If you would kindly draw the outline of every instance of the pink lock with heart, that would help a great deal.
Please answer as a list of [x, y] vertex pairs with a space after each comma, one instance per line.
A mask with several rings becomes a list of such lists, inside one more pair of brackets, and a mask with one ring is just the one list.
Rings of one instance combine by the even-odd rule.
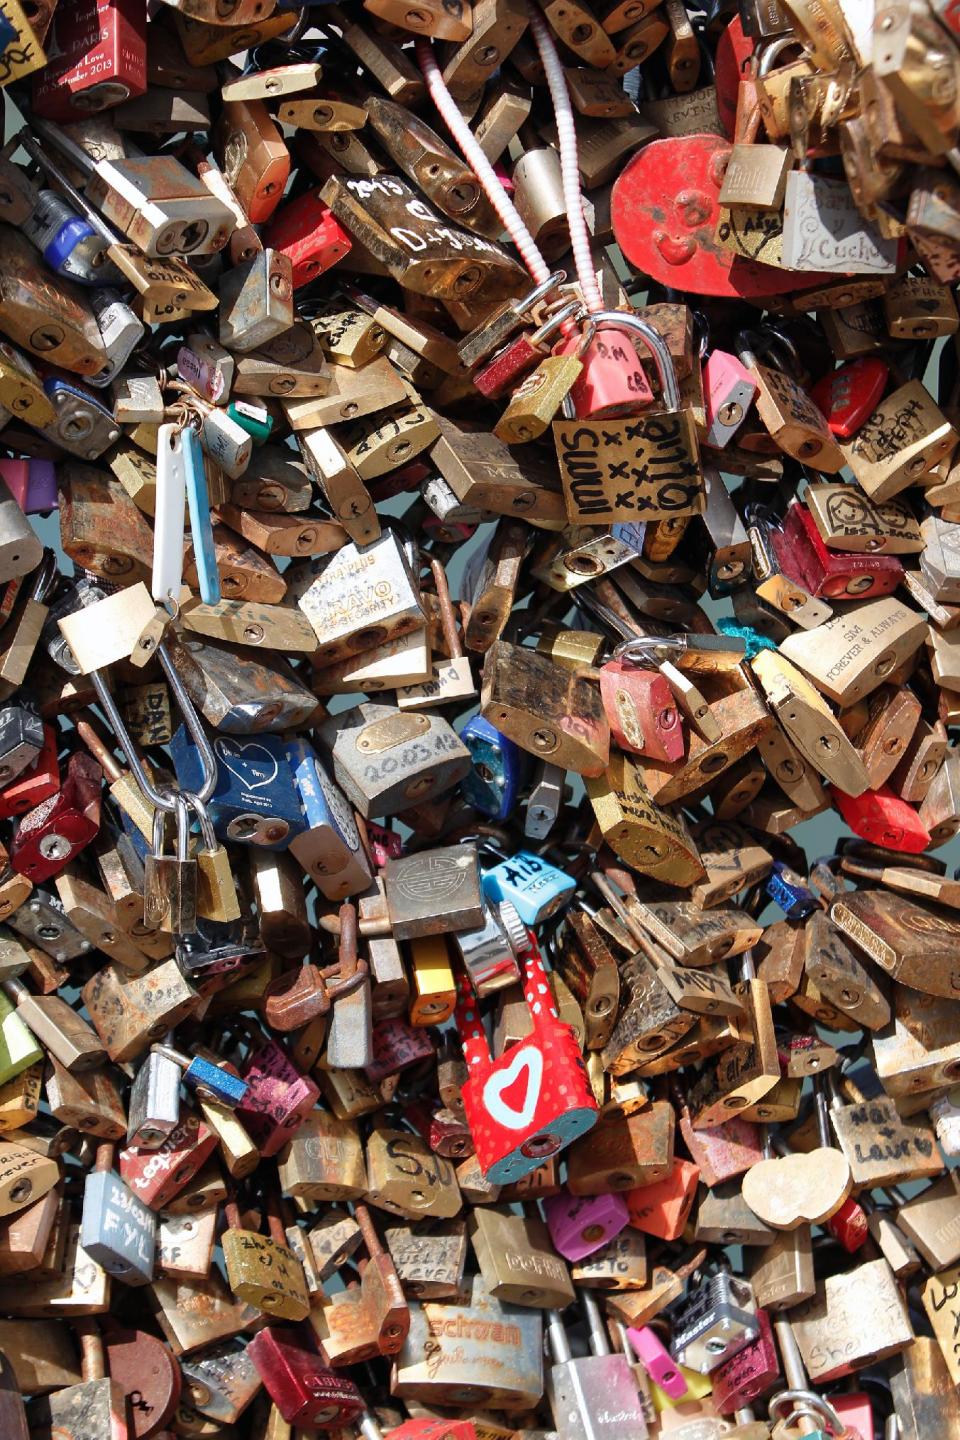
[[573, 1029], [559, 1019], [540, 953], [531, 935], [521, 957], [525, 1001], [531, 1014], [532, 1032], [493, 1061], [480, 1015], [478, 999], [468, 978], [462, 972], [458, 979], [458, 1002], [455, 1017], [469, 1076], [463, 1088], [464, 1110], [481, 1170], [493, 1184], [516, 1182], [593, 1127], [599, 1113]]

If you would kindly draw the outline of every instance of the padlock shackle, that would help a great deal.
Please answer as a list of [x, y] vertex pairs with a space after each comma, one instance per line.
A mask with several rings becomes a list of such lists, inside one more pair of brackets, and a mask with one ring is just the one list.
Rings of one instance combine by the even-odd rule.
[[492, 1066], [492, 1059], [487, 1039], [479, 1012], [479, 1000], [466, 973], [462, 971], [457, 974], [457, 998], [454, 1017], [465, 1061], [471, 1078], [475, 1071], [478, 1079], [488, 1074]]

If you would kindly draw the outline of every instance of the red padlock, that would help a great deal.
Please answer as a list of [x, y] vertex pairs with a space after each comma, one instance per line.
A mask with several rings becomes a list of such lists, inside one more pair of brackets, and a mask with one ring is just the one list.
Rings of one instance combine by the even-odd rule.
[[294, 290], [315, 279], [344, 257], [352, 247], [352, 240], [320, 197], [320, 190], [312, 190], [287, 203], [272, 216], [264, 233], [263, 244], [291, 258]]
[[876, 409], [885, 391], [889, 375], [889, 367], [883, 360], [873, 357], [863, 357], [849, 362], [822, 378], [811, 390], [811, 397], [823, 414], [832, 433], [840, 439], [850, 439]]
[[931, 845], [931, 836], [921, 822], [915, 809], [885, 785], [854, 798], [831, 785], [833, 801], [844, 821], [856, 835], [877, 845], [896, 851], [919, 854]]
[[159, 1210], [169, 1203], [195, 1176], [218, 1145], [217, 1134], [185, 1106], [181, 1106], [179, 1121], [157, 1150], [127, 1149], [119, 1153], [118, 1162], [120, 1176], [126, 1186], [145, 1204], [154, 1210]]
[[758, 1336], [742, 1349], [724, 1361], [710, 1373], [713, 1403], [720, 1415], [732, 1415], [739, 1409], [749, 1405], [772, 1389], [780, 1374], [779, 1356], [768, 1314], [759, 1306], [756, 1311], [756, 1319], [760, 1328]]
[[386, 1433], [385, 1440], [477, 1440], [477, 1433], [475, 1425], [467, 1419], [437, 1419], [426, 1416], [421, 1416], [409, 1419]]
[[338, 1429], [351, 1423], [364, 1409], [364, 1402], [354, 1382], [345, 1374], [326, 1367], [316, 1349], [308, 1349], [303, 1341], [305, 1331], [269, 1326], [257, 1333], [249, 1343], [246, 1353], [260, 1376], [271, 1399], [286, 1422], [326, 1430]]
[[57, 755], [58, 745], [58, 734], [53, 726], [45, 724], [43, 745], [31, 769], [20, 774], [13, 782], [0, 792], [0, 818], [5, 819], [24, 814], [57, 793], [60, 788], [60, 775]]
[[826, 1228], [848, 1253], [855, 1253], [869, 1239], [868, 1215], [851, 1195], [844, 1202], [840, 1209], [826, 1221]]
[[40, 117], [58, 122], [73, 121], [146, 93], [146, 11], [143, 0], [72, 0], [56, 9], [47, 45], [48, 64], [33, 76], [32, 108]]
[[364, 1072], [370, 1082], [376, 1084], [399, 1072], [432, 1056], [434, 1052], [433, 1040], [428, 1027], [413, 1027], [398, 1015], [380, 1020], [374, 1025], [372, 1037], [373, 1061], [366, 1067]]
[[843, 600], [875, 599], [893, 592], [903, 580], [904, 566], [895, 556], [837, 551], [826, 546], [813, 517], [805, 505], [794, 502], [788, 508], [782, 530], [772, 532], [773, 547], [784, 574], [816, 597]]
[[378, 869], [382, 869], [390, 858], [399, 858], [403, 853], [403, 839], [399, 833], [368, 819], [365, 823], [371, 852], [374, 863]]
[[[581, 309], [580, 302], [574, 301], [565, 305], [529, 332], [522, 330], [476, 371], [472, 378], [475, 388], [488, 399], [500, 398], [512, 392], [521, 380], [534, 369], [551, 351], [554, 334]], [[580, 332], [578, 328], [571, 335], [574, 350], [580, 341]], [[568, 353], [562, 350], [557, 353]]]
[[790, 271], [749, 260], [716, 243], [715, 234], [719, 217], [719, 192], [733, 146], [720, 136], [705, 134], [675, 137], [652, 142], [633, 156], [614, 184], [611, 196], [611, 217], [614, 236], [630, 265], [668, 288], [721, 297], [750, 297], [787, 293], [811, 288], [834, 278], [821, 273]]
[[740, 78], [751, 74], [756, 41], [744, 34], [742, 20], [738, 14], [723, 30], [718, 40], [715, 58], [715, 85], [718, 113], [726, 135], [731, 140], [735, 137]]
[[477, 997], [465, 974], [459, 975], [456, 1021], [469, 1074], [461, 1096], [479, 1164], [486, 1178], [496, 1184], [519, 1180], [594, 1126], [599, 1112], [572, 1027], [560, 1021], [536, 942], [528, 935], [528, 947], [519, 958], [523, 969], [524, 996], [532, 1018], [532, 1032], [493, 1061], [480, 1017]]
[[100, 825], [101, 767], [91, 756], [75, 753], [69, 760], [62, 789], [23, 816], [11, 841], [10, 864], [15, 871], [26, 876], [36, 885], [61, 872], [75, 855], [96, 837]]
[[684, 754], [684, 736], [680, 715], [668, 682], [658, 671], [643, 669], [620, 660], [611, 660], [601, 667], [599, 677], [601, 697], [614, 742], [622, 750], [669, 762], [680, 760]]
[[852, 1440], [870, 1440], [875, 1434], [873, 1408], [870, 1396], [864, 1392], [830, 1393], [829, 1402], [845, 1427], [844, 1435], [851, 1431]]

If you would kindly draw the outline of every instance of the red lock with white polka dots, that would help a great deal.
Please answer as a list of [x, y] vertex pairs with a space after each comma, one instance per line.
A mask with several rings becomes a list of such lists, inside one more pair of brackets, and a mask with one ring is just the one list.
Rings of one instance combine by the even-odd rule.
[[463, 973], [458, 980], [457, 1025], [469, 1074], [462, 1093], [465, 1114], [482, 1172], [491, 1183], [504, 1184], [519, 1180], [594, 1126], [599, 1114], [572, 1026], [560, 1021], [536, 942], [528, 935], [528, 946], [519, 958], [523, 973], [524, 995], [532, 1020], [532, 1033], [505, 1051], [496, 1061], [492, 1059], [473, 987]]

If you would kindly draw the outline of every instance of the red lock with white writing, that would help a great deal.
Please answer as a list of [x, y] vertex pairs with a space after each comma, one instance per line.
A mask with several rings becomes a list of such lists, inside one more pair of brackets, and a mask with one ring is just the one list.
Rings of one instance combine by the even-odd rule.
[[536, 942], [528, 935], [528, 947], [519, 958], [523, 969], [524, 996], [532, 1019], [532, 1032], [493, 1061], [480, 1017], [477, 997], [464, 973], [459, 976], [456, 1021], [469, 1074], [462, 1093], [464, 1109], [482, 1172], [491, 1183], [503, 1184], [519, 1180], [592, 1128], [599, 1114], [573, 1028], [559, 1019]]

